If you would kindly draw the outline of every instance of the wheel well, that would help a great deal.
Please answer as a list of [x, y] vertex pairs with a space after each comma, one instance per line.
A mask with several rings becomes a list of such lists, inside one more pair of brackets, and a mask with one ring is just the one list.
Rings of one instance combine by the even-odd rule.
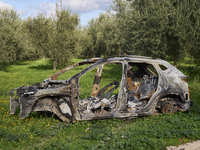
[[167, 95], [159, 99], [161, 100], [158, 101], [157, 108], [162, 108], [160, 107], [166, 103], [170, 103], [174, 105], [180, 105], [182, 102], [182, 100], [180, 96], [179, 95], [175, 95], [169, 94], [171, 95]]
[[166, 99], [174, 99], [176, 101], [182, 102], [182, 100], [180, 96], [181, 95], [178, 95], [170, 94], [165, 96], [161, 98], [160, 99], [160, 100], [168, 98]]
[[186, 111], [182, 108], [182, 104], [184, 103], [180, 96], [179, 95], [175, 95], [169, 94], [171, 95], [167, 95], [161, 98], [160, 99], [157, 104], [156, 109], [162, 113], [169, 113], [169, 114], [173, 113], [177, 111]]

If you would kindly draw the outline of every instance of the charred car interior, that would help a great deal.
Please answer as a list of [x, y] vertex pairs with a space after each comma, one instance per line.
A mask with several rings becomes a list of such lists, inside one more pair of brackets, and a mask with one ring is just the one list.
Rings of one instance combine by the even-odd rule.
[[[136, 118], [142, 116], [155, 115], [161, 113], [173, 113], [177, 111], [188, 111], [190, 107], [190, 98], [188, 85], [184, 74], [164, 60], [147, 57], [137, 56], [114, 56], [107, 58], [94, 58], [82, 61], [67, 67], [52, 75], [40, 83], [37, 83], [31, 86], [24, 86], [15, 88], [10, 91], [10, 114], [14, 114], [16, 112], [16, 108], [20, 107], [20, 118], [23, 119], [28, 116], [31, 111], [48, 111], [54, 113], [63, 121], [68, 123], [78, 120], [108, 119], [111, 118]], [[58, 80], [59, 75], [69, 73], [67, 72], [81, 66], [87, 66], [85, 68], [68, 79]]]

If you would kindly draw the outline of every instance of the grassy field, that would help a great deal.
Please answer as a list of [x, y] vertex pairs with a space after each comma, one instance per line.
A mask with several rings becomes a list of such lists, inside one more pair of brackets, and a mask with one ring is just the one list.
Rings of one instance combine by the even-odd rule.
[[[42, 59], [44, 60], [41, 60], [17, 62], [4, 66], [0, 70], [0, 149], [25, 149], [23, 150], [32, 149], [36, 150], [43, 149], [56, 149], [60, 150], [73, 149], [133, 149], [164, 149], [170, 145], [177, 145], [194, 140], [200, 140], [200, 72], [200, 68], [191, 63], [190, 59], [186, 59], [180, 63], [178, 67], [182, 72], [188, 76], [188, 81], [190, 88], [190, 97], [193, 101], [194, 105], [189, 112], [184, 113], [180, 112], [170, 115], [162, 115], [139, 118], [128, 121], [115, 119], [107, 120], [89, 121], [77, 122], [73, 124], [67, 124], [60, 121], [53, 116], [50, 116], [44, 113], [32, 112], [26, 119], [22, 120], [18, 118], [19, 114], [19, 108], [15, 115], [9, 115], [9, 90], [24, 85], [31, 85], [37, 82], [41, 82], [55, 72], [52, 68], [51, 61]], [[77, 72], [69, 72], [68, 76], [61, 76], [60, 79], [69, 77]], [[83, 80], [86, 85], [88, 81]], [[76, 59], [75, 62], [79, 60]]]

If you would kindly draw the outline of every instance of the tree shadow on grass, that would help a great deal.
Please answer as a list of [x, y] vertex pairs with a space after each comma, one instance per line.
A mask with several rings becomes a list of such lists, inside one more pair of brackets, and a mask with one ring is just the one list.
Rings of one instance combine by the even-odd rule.
[[53, 62], [51, 60], [47, 60], [46, 59], [45, 64], [34, 66], [33, 66], [28, 67], [32, 69], [43, 70], [52, 70], [53, 68]]
[[[46, 60], [45, 63], [45, 64], [34, 66], [28, 67], [30, 68], [40, 70], [53, 70], [53, 61], [49, 59], [50, 60]], [[72, 59], [70, 62], [63, 64], [58, 67], [57, 65], [56, 69], [57, 67], [57, 71], [58, 71], [66, 67], [74, 64], [78, 62], [82, 61], [82, 59]]]
[[10, 69], [12, 65], [18, 65], [19, 66], [26, 65], [31, 62], [36, 60], [30, 60], [26, 61], [28, 60], [24, 60], [22, 61], [16, 61], [8, 63], [0, 63], [0, 71], [9, 72], [9, 68]]
[[188, 76], [188, 79], [191, 80], [192, 80], [196, 77], [200, 77], [200, 68], [197, 66], [178, 66], [178, 69], [182, 72], [187, 76]]

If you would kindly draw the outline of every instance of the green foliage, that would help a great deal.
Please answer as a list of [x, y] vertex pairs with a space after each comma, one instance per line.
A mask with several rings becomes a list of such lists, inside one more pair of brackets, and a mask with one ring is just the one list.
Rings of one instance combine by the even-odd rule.
[[19, 60], [45, 58], [50, 58], [53, 62], [53, 66], [55, 70], [58, 66], [69, 64], [72, 60], [72, 58], [87, 57], [104, 57], [112, 55], [123, 55], [127, 54], [134, 55], [143, 55], [168, 59], [174, 61], [174, 65], [186, 56], [193, 57], [194, 62], [199, 65], [200, 64], [199, 57], [200, 52], [199, 48], [200, 42], [200, 30], [199, 26], [200, 16], [200, 2], [197, 0], [167, 0], [163, 1], [155, 0], [137, 0], [133, 1], [129, 0], [114, 0], [111, 9], [104, 14], [100, 14], [98, 18], [91, 19], [86, 27], [80, 27], [80, 23], [78, 14], [74, 13], [69, 9], [63, 9], [62, 11], [58, 11], [50, 17], [46, 17], [45, 13], [39, 15], [35, 17], [29, 17], [23, 20], [17, 14], [15, 10], [3, 8], [0, 9], [0, 63], [0, 67], [4, 66], [3, 63], [7, 63]]
[[51, 58], [54, 62], [54, 70], [61, 65], [67, 64], [71, 61], [73, 57], [78, 57], [81, 53], [81, 46], [79, 43], [80, 40], [79, 33], [80, 30], [78, 26], [79, 24], [79, 17], [76, 13], [72, 13], [70, 9], [67, 10], [57, 11], [55, 16], [49, 17], [47, 18], [44, 13], [32, 18], [28, 17], [27, 19], [21, 20], [17, 14], [15, 10], [2, 8], [0, 10], [0, 54], [1, 52], [0, 61], [2, 67], [3, 65], [2, 63], [12, 62], [16, 60], [32, 59], [43, 58]]
[[[96, 147], [104, 149], [112, 148], [115, 149], [162, 149], [166, 147], [165, 142], [171, 139], [182, 139], [186, 138], [191, 140], [195, 140], [200, 139], [199, 122], [196, 115], [193, 114], [193, 117], [184, 115], [186, 114], [179, 113], [178, 116], [172, 115], [162, 116], [157, 116], [151, 120], [151, 118], [143, 119], [138, 119], [138, 121], [134, 121], [134, 124], [130, 124], [125, 127], [124, 128], [120, 127], [120, 123], [118, 123], [114, 120], [110, 121], [111, 125], [105, 122], [100, 124], [92, 124], [89, 130], [85, 134], [84, 138], [89, 140], [100, 141], [98, 145], [91, 145], [90, 149]], [[189, 122], [186, 120], [190, 118]], [[192, 119], [196, 120], [194, 123]]]
[[57, 66], [62, 65], [68, 63], [72, 60], [73, 56], [77, 55], [79, 52], [76, 51], [77, 46], [78, 34], [77, 30], [76, 30], [79, 24], [79, 18], [77, 14], [72, 13], [70, 9], [66, 10], [58, 11], [56, 12], [56, 16], [54, 19], [54, 26], [53, 35], [51, 38], [51, 42], [50, 44], [51, 46], [49, 54], [52, 60], [57, 61]]
[[118, 26], [120, 29], [121, 35], [124, 39], [122, 47], [123, 52], [127, 54], [136, 54], [164, 58], [168, 57], [173, 60], [175, 65], [180, 59], [189, 54], [194, 55], [198, 54], [198, 48], [196, 47], [199, 42], [199, 25], [198, 21], [199, 15], [199, 9], [200, 3], [196, 0], [192, 1], [184, 0], [173, 1], [169, 0], [164, 1], [152, 0], [142, 0], [144, 1], [137, 0], [133, 2], [119, 0], [115, 0], [112, 6], [113, 10], [117, 12], [116, 14]]
[[44, 57], [47, 55], [48, 57], [48, 52], [50, 48], [50, 39], [52, 35], [52, 32], [49, 31], [53, 31], [54, 25], [53, 27], [53, 22], [51, 18], [46, 18], [44, 14], [40, 14], [36, 17], [32, 18], [30, 17], [25, 20], [24, 19], [23, 26], [24, 30], [25, 30], [29, 37], [32, 44], [32, 48], [33, 48], [35, 52], [36, 58]]
[[15, 10], [0, 7], [0, 27], [1, 25], [0, 32], [0, 54], [1, 52], [0, 59], [0, 63], [7, 62], [11, 62], [15, 60], [19, 60], [24, 59], [22, 58], [26, 56], [23, 54], [25, 51], [25, 46], [23, 42], [26, 41], [28, 41], [22, 36], [24, 36], [20, 27], [21, 23], [21, 21]]
[[121, 44], [122, 42], [119, 35], [119, 29], [117, 26], [115, 16], [108, 12], [104, 14], [100, 14], [99, 18], [91, 20], [86, 28], [85, 35], [85, 39], [86, 37], [89, 41], [90, 40], [84, 48], [83, 46], [83, 55], [86, 57], [91, 57], [95, 56], [100, 57], [102, 54], [105, 58], [106, 56], [115, 55], [119, 55], [121, 51]]
[[10, 142], [13, 141], [17, 141], [18, 142], [22, 140], [27, 140], [28, 136], [27, 134], [22, 134], [16, 135], [8, 132], [4, 130], [0, 130], [0, 140], [5, 140]]
[[36, 17], [32, 18], [29, 17], [24, 23], [24, 28], [26, 29], [28, 36], [29, 34], [30, 39], [33, 44], [33, 48], [35, 51], [36, 58], [50, 58], [54, 61], [54, 65], [53, 66], [56, 71], [56, 67], [58, 67], [65, 64], [70, 62], [74, 56], [78, 54], [77, 50], [81, 50], [77, 48], [78, 46], [77, 42], [78, 40], [78, 31], [77, 27], [79, 24], [79, 18], [77, 14], [72, 13], [70, 9], [67, 10], [57, 11], [55, 16], [54, 16], [47, 18], [44, 14], [40, 14]]

